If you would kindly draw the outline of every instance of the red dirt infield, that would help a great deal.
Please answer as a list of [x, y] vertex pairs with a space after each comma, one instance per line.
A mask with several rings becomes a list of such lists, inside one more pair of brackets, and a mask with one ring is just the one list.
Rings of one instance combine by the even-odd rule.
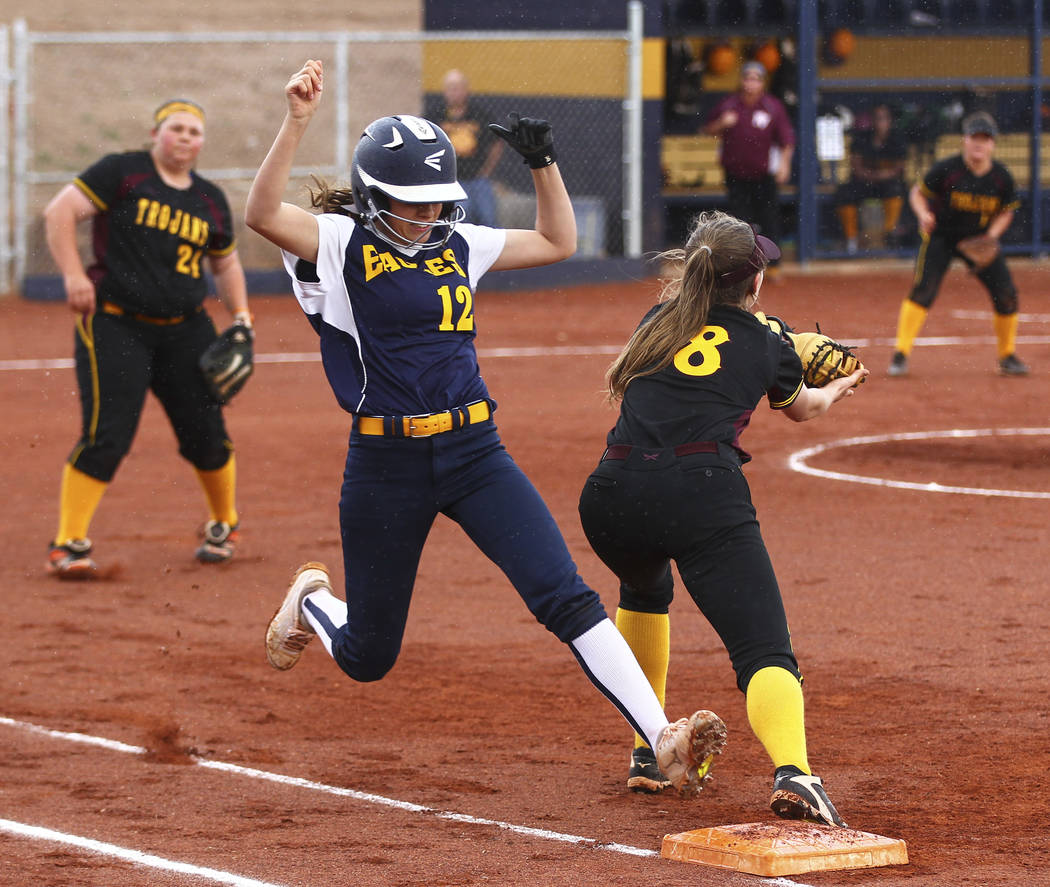
[[[375, 685], [354, 685], [315, 644], [289, 674], [270, 670], [262, 648], [264, 627], [297, 564], [317, 558], [341, 575], [336, 507], [350, 418], [336, 406], [316, 358], [316, 337], [291, 297], [255, 297], [258, 367], [226, 415], [238, 456], [243, 543], [231, 564], [203, 568], [191, 557], [204, 512], [201, 493], [155, 401], [150, 400], [132, 452], [105, 497], [90, 532], [105, 580], [61, 583], [43, 573], [47, 542], [55, 526], [60, 468], [76, 437], [78, 409], [72, 369], [72, 319], [64, 304], [0, 299], [0, 389], [3, 399], [3, 636], [0, 660], [0, 885], [360, 885], [754, 885], [764, 879], [658, 858], [663, 835], [710, 826], [770, 820], [771, 765], [753, 736], [723, 648], [684, 592], [673, 604], [669, 717], [708, 707], [723, 715], [731, 734], [711, 788], [694, 801], [626, 792], [629, 728], [587, 681], [567, 650], [533, 621], [507, 581], [448, 520], [438, 521], [424, 553], [402, 656], [390, 676]], [[787, 273], [763, 292], [762, 307], [801, 329], [815, 326], [858, 348], [873, 375], [857, 394], [821, 419], [797, 425], [761, 406], [742, 441], [756, 458], [745, 468], [784, 596], [806, 687], [810, 760], [851, 827], [907, 841], [908, 866], [799, 875], [783, 883], [823, 887], [1050, 884], [1046, 823], [1050, 724], [1045, 660], [1050, 522], [1050, 306], [1045, 265], [1017, 261], [1013, 264], [1021, 295], [1020, 355], [1033, 369], [1025, 379], [997, 375], [989, 302], [970, 276], [952, 270], [904, 379], [884, 375], [910, 268], [869, 266]], [[654, 297], [653, 281], [536, 292], [478, 293], [479, 352], [504, 442], [547, 500], [584, 575], [613, 610], [616, 585], [582, 538], [575, 503], [614, 417], [602, 398], [603, 371]], [[819, 445], [808, 468], [870, 479], [864, 484], [791, 470], [791, 454]], [[84, 736], [132, 746], [89, 744]]]

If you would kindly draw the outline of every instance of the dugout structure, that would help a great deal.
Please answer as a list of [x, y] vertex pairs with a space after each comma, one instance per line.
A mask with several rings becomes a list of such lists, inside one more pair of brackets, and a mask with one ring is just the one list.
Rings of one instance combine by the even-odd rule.
[[[895, 126], [908, 144], [903, 183], [910, 188], [933, 162], [961, 150], [960, 120], [977, 109], [991, 112], [1001, 127], [995, 156], [1013, 173], [1022, 205], [1004, 240], [1004, 252], [1043, 256], [1047, 250], [1050, 215], [1050, 112], [1043, 94], [1050, 77], [1046, 59], [1050, 13], [1043, 0], [821, 0], [744, 0], [734, 3], [675, 0], [668, 4], [663, 26], [668, 48], [667, 96], [661, 154], [664, 197], [671, 241], [696, 211], [725, 204], [716, 139], [696, 135], [696, 123], [722, 96], [736, 88], [740, 63], [759, 55], [776, 60], [769, 89], [786, 103], [795, 122], [799, 141], [791, 182], [780, 190], [788, 252], [801, 260], [849, 258], [835, 210], [835, 191], [848, 178], [850, 142], [870, 128], [872, 108], [885, 101], [894, 112]], [[920, 240], [907, 203], [894, 238], [882, 239], [879, 200], [861, 204], [861, 256], [913, 256]], [[729, 47], [735, 63], [726, 70], [714, 71], [708, 60], [713, 47]]]

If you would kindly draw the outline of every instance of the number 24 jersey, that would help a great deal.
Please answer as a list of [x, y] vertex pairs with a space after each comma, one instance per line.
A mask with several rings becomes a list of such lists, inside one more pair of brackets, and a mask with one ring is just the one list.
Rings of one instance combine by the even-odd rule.
[[74, 184], [100, 212], [92, 218], [92, 244], [95, 260], [88, 271], [102, 300], [110, 300], [130, 312], [159, 317], [174, 317], [190, 313], [202, 304], [208, 290], [201, 263], [204, 256], [226, 256], [236, 248], [232, 218], [226, 197], [217, 185], [191, 171], [191, 185], [184, 189], [171, 187], [161, 177], [148, 150], [106, 155], [74, 179]]

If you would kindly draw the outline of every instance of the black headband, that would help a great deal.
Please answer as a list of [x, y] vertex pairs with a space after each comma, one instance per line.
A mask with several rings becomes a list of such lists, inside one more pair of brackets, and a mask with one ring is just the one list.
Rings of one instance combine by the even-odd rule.
[[780, 258], [780, 250], [773, 241], [755, 232], [754, 227], [751, 226], [755, 239], [755, 246], [747, 260], [743, 263], [719, 275], [721, 283], [730, 284], [742, 281], [761, 270], [770, 262]]

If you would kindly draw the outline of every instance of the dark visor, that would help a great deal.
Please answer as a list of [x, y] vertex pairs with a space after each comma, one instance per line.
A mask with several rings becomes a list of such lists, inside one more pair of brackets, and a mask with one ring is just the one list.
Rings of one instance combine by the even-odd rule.
[[768, 263], [780, 258], [780, 250], [773, 241], [755, 232], [752, 226], [755, 238], [755, 247], [746, 261], [742, 264], [723, 273], [719, 277], [722, 284], [729, 284], [739, 282], [763, 269]]

